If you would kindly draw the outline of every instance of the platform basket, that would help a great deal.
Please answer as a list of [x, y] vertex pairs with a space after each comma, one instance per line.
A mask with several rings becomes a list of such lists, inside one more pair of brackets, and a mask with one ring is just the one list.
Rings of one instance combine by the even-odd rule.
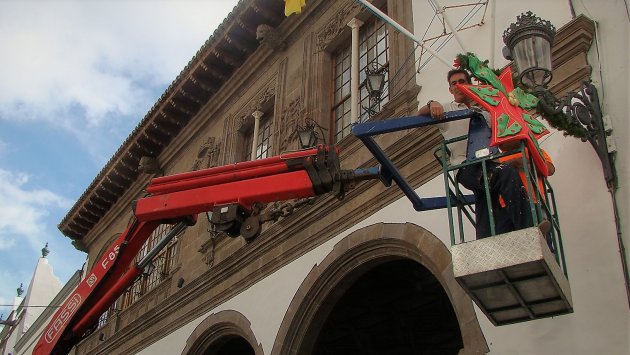
[[496, 326], [561, 315], [573, 312], [569, 283], [549, 248], [544, 237], [538, 228], [533, 227], [451, 246], [454, 274], [458, 282], [490, 320]]

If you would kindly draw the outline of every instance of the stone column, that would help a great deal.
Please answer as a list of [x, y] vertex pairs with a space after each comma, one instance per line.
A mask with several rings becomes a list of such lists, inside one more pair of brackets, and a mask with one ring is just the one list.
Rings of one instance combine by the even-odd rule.
[[258, 110], [251, 113], [255, 120], [254, 123], [254, 127], [252, 141], [252, 145], [251, 160], [256, 160], [257, 152], [258, 139], [260, 126], [260, 120], [264, 113]]
[[358, 120], [359, 92], [359, 45], [360, 35], [359, 30], [363, 23], [363, 22], [355, 18], [354, 18], [347, 24], [352, 30], [351, 65], [351, 123], [356, 123]]

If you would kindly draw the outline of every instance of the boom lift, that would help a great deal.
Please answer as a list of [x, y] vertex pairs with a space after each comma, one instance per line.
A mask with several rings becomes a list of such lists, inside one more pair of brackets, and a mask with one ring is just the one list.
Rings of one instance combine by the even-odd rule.
[[[249, 242], [260, 233], [261, 217], [258, 204], [284, 200], [311, 197], [330, 192], [340, 198], [359, 181], [381, 177], [378, 167], [368, 169], [342, 170], [339, 163], [338, 152], [334, 146], [320, 146], [316, 148], [294, 152], [274, 157], [169, 176], [154, 178], [146, 189], [150, 195], [134, 202], [135, 219], [95, 264], [87, 276], [60, 308], [44, 331], [32, 354], [65, 354], [78, 342], [103, 313], [147, 267], [155, 255], [173, 238], [188, 226], [195, 224], [197, 215], [203, 212], [212, 211], [212, 223], [219, 229], [231, 236], [241, 235]], [[161, 223], [169, 223], [174, 225], [167, 235], [137, 263], [133, 262], [143, 244]]]
[[[341, 170], [336, 147], [323, 145], [314, 148], [262, 159], [169, 176], [154, 178], [146, 189], [149, 195], [134, 202], [135, 219], [95, 264], [90, 272], [55, 314], [36, 345], [33, 354], [65, 354], [82, 339], [98, 318], [135, 280], [169, 241], [187, 227], [194, 224], [199, 213], [212, 211], [212, 222], [215, 227], [233, 237], [241, 235], [249, 242], [261, 232], [261, 223], [269, 219], [261, 214], [260, 204], [332, 193], [340, 198], [359, 181], [378, 178], [386, 186], [390, 186], [394, 180], [411, 202], [416, 211], [420, 211], [448, 208], [451, 228], [453, 232], [453, 205], [459, 209], [474, 202], [474, 197], [464, 195], [447, 187], [447, 195], [442, 197], [420, 198], [372, 136], [436, 124], [435, 120], [427, 116], [414, 116], [356, 124], [352, 130], [381, 165], [365, 169]], [[457, 245], [453, 236], [453, 262], [457, 280], [495, 325], [505, 324], [572, 312], [566, 279], [556, 271], [558, 265], [549, 267], [549, 250], [542, 256], [503, 265], [483, 265], [482, 261], [465, 259], [469, 252], [456, 252], [457, 247], [483, 243], [491, 248], [499, 236]], [[488, 148], [487, 126], [476, 124], [483, 121], [479, 113], [468, 110], [447, 113], [446, 121], [472, 118], [468, 152], [476, 152], [481, 140], [487, 153], [480, 160], [494, 158], [497, 151]], [[174, 225], [168, 234], [139, 262], [133, 262], [144, 243], [158, 226], [165, 223]], [[464, 274], [457, 276], [463, 262], [482, 266], [473, 270], [464, 268]], [[535, 248], [541, 237], [535, 234], [531, 239]], [[452, 169], [444, 167], [445, 180]], [[457, 255], [464, 255], [464, 261], [458, 261]], [[500, 275], [507, 285], [496, 280]], [[520, 293], [525, 282], [525, 297]], [[533, 275], [525, 274], [535, 268]], [[553, 226], [559, 230], [556, 219]]]

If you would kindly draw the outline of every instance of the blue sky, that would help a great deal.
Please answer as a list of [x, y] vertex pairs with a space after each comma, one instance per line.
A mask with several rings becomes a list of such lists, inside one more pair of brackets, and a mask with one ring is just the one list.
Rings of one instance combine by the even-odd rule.
[[[27, 288], [42, 248], [49, 242], [49, 262], [63, 283], [83, 264], [86, 254], [76, 251], [56, 227], [61, 220], [128, 135], [235, 5], [238, 0], [151, 0], [66, 1], [2, 0], [0, 4], [0, 41], [2, 48], [0, 59], [0, 305], [10, 304], [20, 283]], [[0, 306], [0, 312], [6, 318], [9, 312], [7, 307]]]

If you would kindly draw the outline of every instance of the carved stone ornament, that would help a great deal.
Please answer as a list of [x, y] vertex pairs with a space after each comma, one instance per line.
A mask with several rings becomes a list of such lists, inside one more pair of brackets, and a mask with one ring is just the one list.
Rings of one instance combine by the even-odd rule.
[[211, 238], [202, 244], [198, 250], [198, 252], [202, 254], [202, 260], [206, 265], [211, 266], [214, 262], [214, 256], [215, 252], [216, 242], [214, 238]]
[[223, 232], [214, 230], [210, 226], [208, 230], [210, 238], [202, 244], [198, 250], [198, 252], [202, 254], [202, 260], [206, 265], [210, 266], [214, 265], [215, 253], [218, 241], [221, 239], [227, 238], [227, 234]]
[[218, 165], [219, 160], [219, 156], [221, 143], [216, 141], [215, 137], [208, 137], [205, 142], [200, 145], [197, 155], [196, 159], [191, 168], [192, 171], [210, 168]]
[[252, 113], [255, 111], [260, 111], [265, 104], [269, 101], [275, 97], [276, 91], [276, 84], [274, 79], [269, 85], [259, 92], [259, 94], [246, 105], [239, 113], [237, 117], [239, 117], [236, 121], [236, 130], [242, 130], [244, 124], [252, 119]]
[[340, 10], [335, 16], [322, 30], [317, 33], [316, 45], [318, 50], [321, 51], [325, 50], [333, 39], [346, 27], [349, 20], [347, 19], [348, 15], [356, 10], [360, 6], [356, 3], [352, 1], [351, 5], [345, 7]]
[[305, 109], [301, 97], [299, 97], [294, 100], [284, 109], [277, 126], [279, 151], [286, 151], [289, 145], [296, 137], [296, 132], [297, 126], [301, 124], [304, 119], [305, 113]]
[[161, 169], [158, 162], [157, 158], [149, 156], [142, 156], [139, 162], [138, 168], [140, 172], [148, 174], [156, 174], [161, 173]]
[[282, 51], [286, 48], [286, 44], [280, 37], [276, 29], [266, 24], [262, 24], [257, 27], [256, 32], [256, 38], [261, 44], [269, 46], [271, 49], [276, 50]]

